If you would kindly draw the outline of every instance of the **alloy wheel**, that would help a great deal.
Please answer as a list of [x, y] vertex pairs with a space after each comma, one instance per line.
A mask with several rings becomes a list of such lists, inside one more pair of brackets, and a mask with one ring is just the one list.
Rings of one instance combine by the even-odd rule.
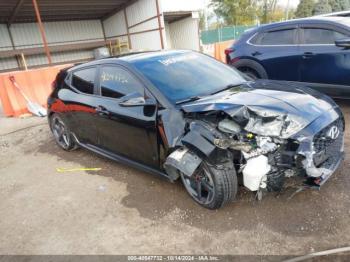
[[69, 148], [70, 144], [70, 136], [68, 131], [66, 127], [62, 121], [59, 118], [55, 117], [52, 120], [52, 130], [57, 143], [63, 148], [65, 149]]
[[191, 195], [194, 200], [201, 204], [206, 204], [210, 203], [213, 199], [215, 194], [214, 185], [213, 179], [207, 167], [203, 166], [199, 168], [190, 176], [186, 176], [185, 174], [181, 173], [181, 177], [184, 185], [189, 194]]

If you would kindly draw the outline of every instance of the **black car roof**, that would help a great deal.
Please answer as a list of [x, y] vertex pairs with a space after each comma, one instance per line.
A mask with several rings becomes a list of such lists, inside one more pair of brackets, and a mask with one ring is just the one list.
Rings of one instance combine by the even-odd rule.
[[173, 54], [174, 55], [190, 52], [194, 52], [193, 51], [187, 50], [161, 50], [159, 51], [148, 51], [136, 52], [128, 53], [121, 55], [117, 56], [113, 56], [99, 59], [84, 63], [77, 64], [67, 69], [69, 71], [77, 69], [84, 67], [92, 66], [100, 64], [113, 63], [119, 64], [132, 63], [132, 62], [142, 60], [153, 57], [159, 57], [160, 59], [165, 55]]
[[273, 23], [260, 26], [257, 30], [268, 30], [280, 27], [291, 25], [297, 25], [302, 23], [305, 24], [311, 23], [313, 24], [317, 23], [322, 24], [337, 24], [342, 26], [343, 27], [347, 27], [350, 31], [350, 18], [346, 17], [322, 17], [314, 16], [316, 17], [303, 18], [299, 19], [295, 19], [282, 22]]

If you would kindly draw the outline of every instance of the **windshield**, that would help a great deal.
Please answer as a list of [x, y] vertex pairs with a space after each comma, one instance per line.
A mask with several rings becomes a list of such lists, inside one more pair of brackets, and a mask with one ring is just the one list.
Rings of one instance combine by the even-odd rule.
[[242, 84], [246, 80], [236, 70], [210, 57], [199, 53], [188, 51], [176, 51], [155, 56], [151, 56], [146, 59], [135, 60], [133, 63], [139, 71], [155, 85], [170, 101], [174, 103], [195, 97], [199, 97], [211, 94], [227, 88], [227, 87]]

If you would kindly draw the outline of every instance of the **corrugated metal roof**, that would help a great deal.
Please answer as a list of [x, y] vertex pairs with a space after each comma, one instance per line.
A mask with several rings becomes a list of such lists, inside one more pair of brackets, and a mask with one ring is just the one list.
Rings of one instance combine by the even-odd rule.
[[[133, 2], [133, 0], [59, 0], [37, 0], [41, 15], [42, 21], [54, 21], [73, 20], [96, 19], [101, 19], [113, 13], [127, 4]], [[32, 0], [0, 0], [0, 23], [32, 22], [36, 21]]]
[[188, 17], [191, 17], [192, 15], [192, 11], [178, 11], [176, 12], [164, 12], [164, 20], [170, 23], [172, 23]]

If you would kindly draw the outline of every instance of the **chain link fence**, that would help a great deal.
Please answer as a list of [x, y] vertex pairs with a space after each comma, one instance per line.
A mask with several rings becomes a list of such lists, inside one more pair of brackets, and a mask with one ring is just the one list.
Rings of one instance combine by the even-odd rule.
[[229, 40], [238, 39], [244, 32], [246, 30], [255, 27], [253, 26], [233, 26], [231, 27], [225, 27], [213, 30], [209, 30], [203, 31], [201, 33], [201, 38], [202, 44], [206, 45]]

